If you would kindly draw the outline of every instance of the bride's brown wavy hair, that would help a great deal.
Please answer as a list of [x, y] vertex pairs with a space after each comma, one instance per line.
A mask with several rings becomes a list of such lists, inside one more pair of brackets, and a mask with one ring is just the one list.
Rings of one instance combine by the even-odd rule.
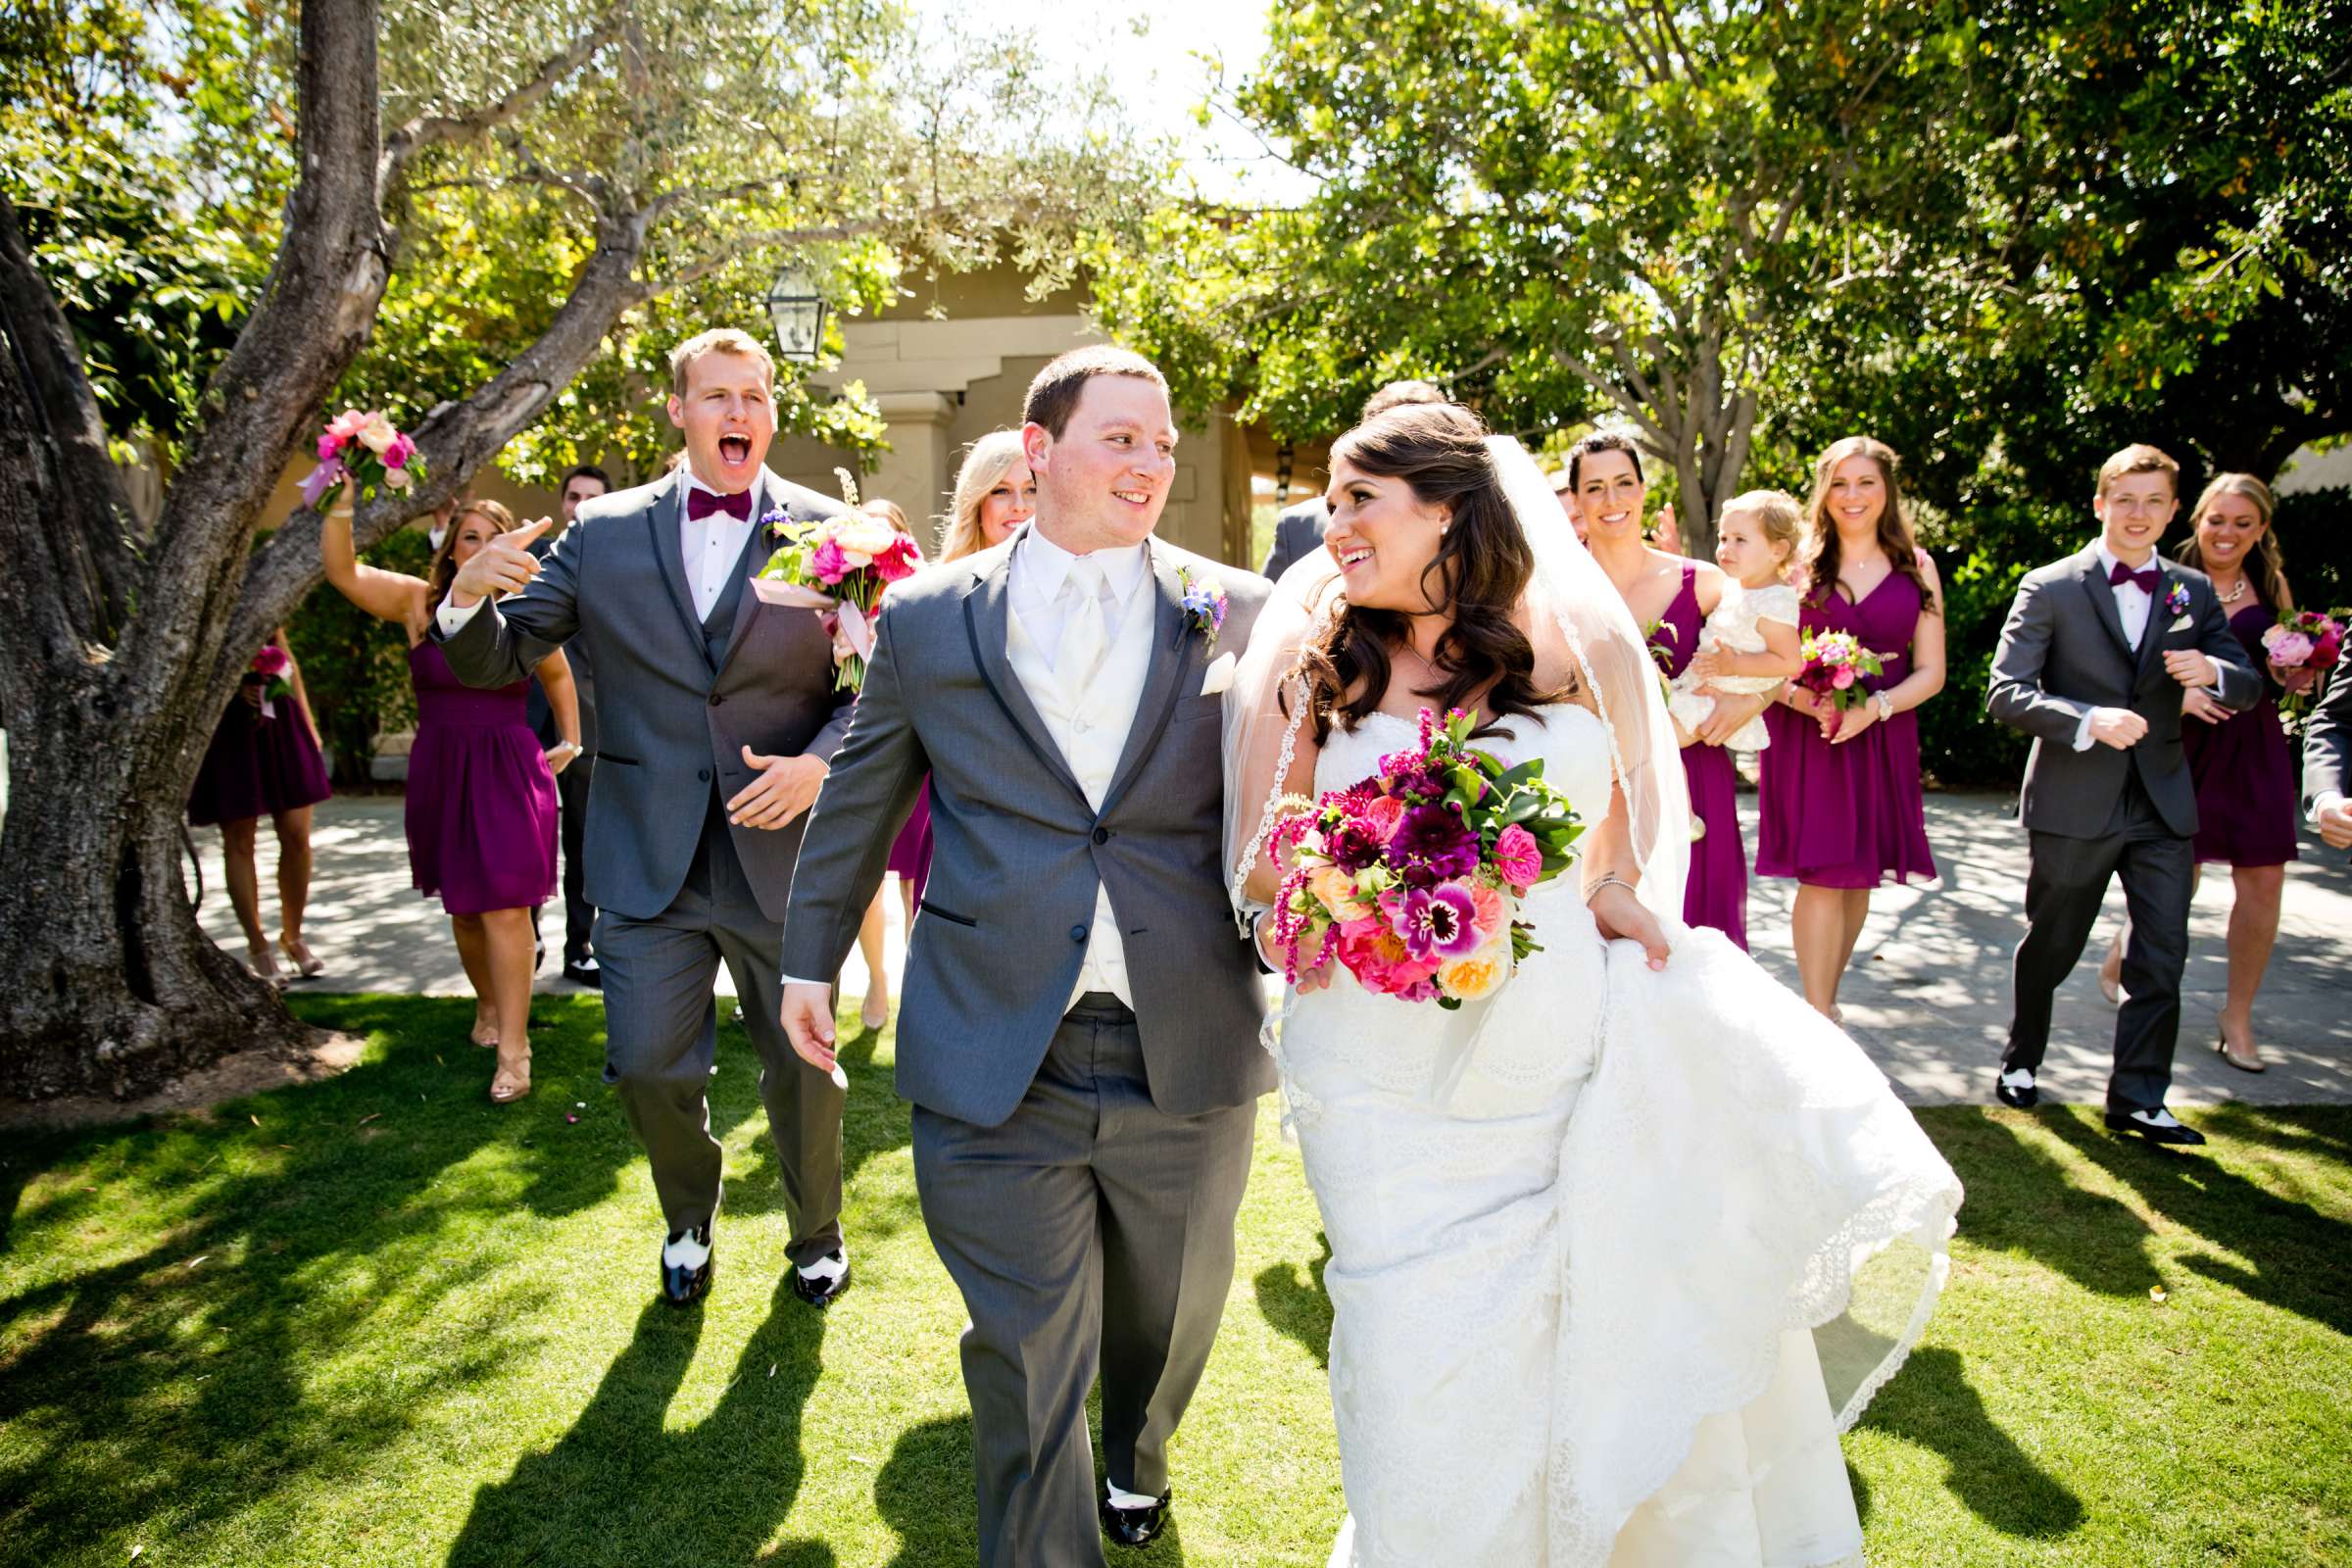
[[[1370, 475], [1402, 479], [1421, 505], [1450, 507], [1452, 517], [1420, 580], [1431, 604], [1450, 611], [1453, 619], [1437, 644], [1435, 664], [1446, 680], [1441, 688], [1414, 691], [1444, 710], [1479, 703], [1482, 734], [1494, 730], [1505, 715], [1522, 714], [1541, 721], [1540, 708], [1569, 694], [1536, 687], [1534, 647], [1512, 617], [1533, 574], [1534, 555], [1505, 497], [1486, 444], [1487, 429], [1476, 415], [1456, 404], [1400, 405], [1364, 421], [1333, 442], [1332, 463], [1346, 460]], [[1317, 745], [1325, 744], [1335, 719], [1349, 732], [1381, 706], [1392, 675], [1391, 648], [1410, 640], [1410, 617], [1400, 612], [1354, 607], [1342, 600], [1340, 613], [1301, 651], [1298, 668], [1306, 680]]]

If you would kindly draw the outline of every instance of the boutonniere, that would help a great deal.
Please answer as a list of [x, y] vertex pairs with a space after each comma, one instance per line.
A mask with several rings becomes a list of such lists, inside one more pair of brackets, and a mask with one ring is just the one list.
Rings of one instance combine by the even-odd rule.
[[2166, 600], [2167, 611], [2172, 614], [2178, 616], [2186, 614], [2190, 607], [2190, 595], [2184, 582], [2176, 579], [2171, 583]]
[[1228, 598], [1224, 591], [1211, 581], [1196, 578], [1188, 567], [1179, 566], [1180, 607], [1189, 624], [1203, 635], [1205, 647], [1214, 649], [1228, 607]]

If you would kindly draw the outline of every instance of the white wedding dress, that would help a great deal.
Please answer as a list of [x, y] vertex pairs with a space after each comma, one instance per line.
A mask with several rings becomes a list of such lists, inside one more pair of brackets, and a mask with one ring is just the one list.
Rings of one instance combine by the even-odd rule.
[[[1917, 1339], [1938, 1284], [1959, 1185], [1860, 1051], [1717, 934], [1670, 926], [1672, 960], [1654, 973], [1632, 944], [1602, 942], [1572, 871], [1533, 892], [1522, 910], [1542, 947], [1493, 1000], [1452, 1012], [1368, 994], [1341, 969], [1329, 989], [1288, 999], [1275, 1050], [1332, 1253], [1324, 1280], [1336, 1311], [1329, 1370], [1349, 1514], [1333, 1565], [1472, 1568], [1800, 1568], [1860, 1560], [1861, 1533], [1836, 1436]], [[1603, 725], [1583, 708], [1554, 707], [1483, 744], [1511, 763], [1539, 754], [1590, 825], [1606, 809], [1612, 772]], [[1415, 740], [1411, 724], [1376, 713], [1351, 733], [1334, 728], [1314, 767], [1317, 793], [1344, 788]]]

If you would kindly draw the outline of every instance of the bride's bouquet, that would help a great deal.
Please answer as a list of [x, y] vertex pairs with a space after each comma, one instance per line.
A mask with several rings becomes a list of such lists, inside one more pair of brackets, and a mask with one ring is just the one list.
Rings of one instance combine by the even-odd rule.
[[760, 519], [781, 543], [751, 584], [761, 603], [814, 610], [832, 640], [836, 690], [859, 690], [874, 644], [872, 619], [887, 585], [911, 575], [923, 562], [920, 547], [913, 537], [868, 512], [855, 512], [798, 524], [779, 509]]
[[1853, 634], [1842, 632], [1807, 632], [1800, 641], [1801, 671], [1794, 677], [1796, 685], [1840, 710], [1856, 706], [1868, 696], [1861, 683], [1863, 677], [1883, 674], [1883, 657], [1863, 646]]
[[1570, 866], [1582, 825], [1565, 794], [1544, 780], [1540, 757], [1510, 767], [1467, 743], [1477, 716], [1454, 710], [1442, 722], [1424, 708], [1416, 747], [1383, 757], [1377, 774], [1314, 802], [1291, 796], [1270, 844], [1285, 873], [1275, 905], [1276, 934], [1284, 955], [1286, 979], [1295, 982], [1300, 969], [1336, 958], [1369, 992], [1451, 1007], [1492, 995], [1537, 946], [1532, 925], [1516, 917], [1520, 899]]

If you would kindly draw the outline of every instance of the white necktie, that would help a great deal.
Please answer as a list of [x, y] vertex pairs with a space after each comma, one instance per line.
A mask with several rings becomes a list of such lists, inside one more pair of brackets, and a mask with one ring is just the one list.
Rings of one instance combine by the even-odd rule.
[[1064, 596], [1074, 595], [1076, 603], [1069, 605], [1054, 670], [1068, 690], [1082, 694], [1089, 686], [1107, 647], [1108, 635], [1105, 614], [1103, 578], [1100, 564], [1083, 556], [1070, 564], [1064, 587]]

